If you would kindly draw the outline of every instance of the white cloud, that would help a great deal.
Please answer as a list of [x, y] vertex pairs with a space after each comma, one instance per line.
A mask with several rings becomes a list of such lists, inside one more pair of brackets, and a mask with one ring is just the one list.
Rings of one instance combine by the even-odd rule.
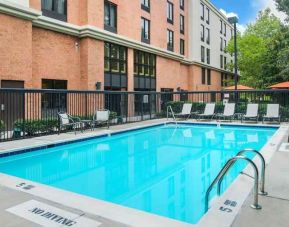
[[284, 22], [286, 18], [286, 14], [282, 12], [278, 11], [274, 0], [254, 0], [256, 1], [252, 1], [252, 6], [258, 10], [258, 11], [263, 10], [267, 8], [270, 8], [273, 14], [279, 18], [280, 20]]
[[[220, 9], [220, 12], [226, 16], [227, 18], [231, 17], [235, 17], [235, 16], [239, 18], [238, 14], [237, 14], [233, 12], [227, 12], [223, 9]], [[242, 24], [237, 24], [237, 28], [240, 33], [242, 34], [244, 33], [246, 29], [246, 25]]]

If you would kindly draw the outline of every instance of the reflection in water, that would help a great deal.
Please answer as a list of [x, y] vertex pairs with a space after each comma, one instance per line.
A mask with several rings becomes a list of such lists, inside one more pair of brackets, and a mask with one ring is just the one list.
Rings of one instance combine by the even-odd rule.
[[[164, 216], [191, 223], [197, 223], [204, 213], [204, 197], [208, 186], [228, 159], [242, 149], [247, 148], [260, 149], [267, 141], [275, 131], [275, 129], [240, 128], [226, 127], [217, 128], [210, 126], [182, 126], [163, 126], [116, 135], [62, 146], [45, 150], [1, 159], [0, 166], [0, 171], [6, 173], [74, 192]], [[236, 168], [232, 169], [224, 180], [223, 189], [227, 188], [246, 163], [239, 162]], [[212, 196], [217, 192], [213, 191]]]

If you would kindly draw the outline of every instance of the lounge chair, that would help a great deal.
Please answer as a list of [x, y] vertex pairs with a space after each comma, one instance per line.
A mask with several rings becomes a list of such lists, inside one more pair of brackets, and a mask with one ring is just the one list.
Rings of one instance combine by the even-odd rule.
[[268, 104], [267, 106], [267, 110], [266, 115], [264, 115], [262, 120], [263, 124], [265, 120], [277, 120], [280, 124], [280, 117], [281, 119], [279, 112], [280, 107], [279, 104]]
[[222, 119], [223, 119], [223, 120], [227, 118], [228, 118], [231, 122], [235, 115], [235, 103], [226, 103], [225, 105], [224, 112], [222, 114], [218, 114], [217, 117], [220, 119], [218, 120]]
[[93, 125], [95, 125], [104, 123], [108, 126], [106, 127], [109, 128], [109, 121], [110, 111], [105, 109], [101, 110], [97, 110], [94, 115], [93, 117], [92, 124]]
[[215, 115], [215, 103], [207, 103], [205, 107], [204, 113], [200, 114], [196, 114], [198, 120], [199, 119], [202, 117], [204, 118], [208, 117], [211, 117], [211, 120]]
[[76, 135], [76, 129], [78, 126], [81, 130], [82, 133], [83, 131], [83, 124], [80, 119], [81, 118], [76, 117], [72, 117], [72, 116], [66, 113], [58, 113], [58, 115], [60, 122], [58, 134], [60, 134], [61, 129], [64, 127], [68, 126], [72, 126], [75, 133]]
[[242, 116], [241, 121], [242, 123], [245, 120], [253, 120], [255, 119], [257, 123], [258, 121], [258, 104], [248, 104], [247, 107], [246, 114]]
[[191, 115], [192, 104], [190, 103], [184, 103], [182, 109], [181, 113], [174, 113], [174, 116], [178, 118], [185, 117], [183, 118], [189, 119]]

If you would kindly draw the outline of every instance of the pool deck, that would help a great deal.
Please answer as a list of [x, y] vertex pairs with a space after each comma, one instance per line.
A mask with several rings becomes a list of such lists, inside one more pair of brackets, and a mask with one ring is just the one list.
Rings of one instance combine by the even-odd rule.
[[[252, 194], [248, 197], [235, 219], [232, 225], [234, 227], [243, 226], [249, 227], [270, 226], [287, 227], [289, 222], [289, 152], [276, 152], [267, 167], [266, 186], [266, 191], [268, 191], [268, 196], [259, 196], [260, 203], [264, 209], [258, 210], [254, 210], [249, 207], [252, 201]], [[96, 221], [96, 223], [100, 223], [100, 227], [122, 227], [131, 226], [115, 220], [114, 217], [109, 218], [99, 215], [94, 215], [89, 212], [65, 206], [47, 199], [44, 199], [21, 190], [17, 190], [0, 185], [0, 226], [7, 226], [12, 227], [16, 226], [29, 227], [40, 226], [40, 225], [10, 213], [6, 211], [6, 209], [31, 200], [35, 200], [72, 213], [76, 215], [75, 220], [79, 220], [85, 218]], [[60, 142], [100, 135], [100, 134], [123, 130], [134, 127], [140, 127], [167, 122], [165, 118], [162, 120], [153, 120], [135, 123], [113, 126], [108, 130], [104, 128], [93, 131], [88, 130], [83, 133], [78, 132], [76, 136], [74, 133], [63, 133], [59, 135], [52, 135], [10, 142], [4, 142], [0, 144], [0, 154], [9, 150], [16, 150], [45, 145], [54, 142]], [[173, 225], [177, 227], [180, 225]], [[158, 225], [161, 227], [164, 225]]]

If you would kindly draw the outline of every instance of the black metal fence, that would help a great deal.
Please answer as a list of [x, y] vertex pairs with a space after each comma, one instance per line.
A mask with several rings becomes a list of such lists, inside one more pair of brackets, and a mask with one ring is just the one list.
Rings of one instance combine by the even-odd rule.
[[70, 115], [79, 117], [83, 119], [91, 119], [94, 113], [98, 109], [109, 109], [111, 112], [111, 124], [120, 124], [158, 118], [166, 117], [167, 106], [170, 104], [175, 112], [180, 112], [184, 102], [189, 102], [193, 103], [193, 112], [198, 111], [203, 111], [206, 103], [212, 102], [216, 103], [216, 112], [222, 113], [225, 102], [235, 102], [237, 107], [236, 113], [245, 113], [247, 103], [258, 103], [260, 116], [266, 112], [266, 104], [271, 103], [280, 103], [281, 121], [287, 121], [289, 117], [289, 90], [259, 90], [237, 91], [205, 91], [183, 92], [121, 92], [99, 91], [82, 91], [60, 90], [10, 89], [0, 89], [0, 141], [4, 141], [24, 138], [49, 134], [57, 133], [59, 124], [57, 116], [57, 112], [68, 112]]

